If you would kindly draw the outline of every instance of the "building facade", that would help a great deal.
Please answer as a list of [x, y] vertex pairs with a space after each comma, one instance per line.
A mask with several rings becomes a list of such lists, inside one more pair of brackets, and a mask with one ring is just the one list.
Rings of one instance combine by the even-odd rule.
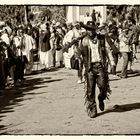
[[106, 6], [67, 6], [66, 9], [66, 16], [67, 22], [84, 21], [83, 20], [84, 16], [85, 18], [86, 12], [89, 12], [90, 14], [90, 16], [94, 8], [95, 10], [95, 11], [100, 13], [101, 17], [100, 19], [100, 23], [104, 22], [106, 19], [106, 13], [107, 15], [106, 10]]

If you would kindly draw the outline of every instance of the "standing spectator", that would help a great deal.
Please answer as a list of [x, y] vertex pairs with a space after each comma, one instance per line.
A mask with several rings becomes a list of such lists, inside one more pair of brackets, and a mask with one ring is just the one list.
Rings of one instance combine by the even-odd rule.
[[40, 39], [39, 37], [40, 41], [39, 40], [40, 44], [39, 42], [40, 52], [40, 60], [41, 64], [45, 66], [45, 69], [49, 68], [49, 62], [48, 58], [49, 60], [48, 52], [50, 49], [51, 48], [50, 43], [50, 36], [51, 36], [49, 27], [49, 23], [45, 23], [41, 25], [40, 28]]
[[63, 58], [62, 45], [63, 40], [64, 36], [64, 33], [61, 27], [60, 26], [60, 25], [56, 27], [55, 41], [56, 51], [56, 63], [57, 61], [59, 63], [59, 67], [63, 67]]
[[13, 44], [15, 45], [16, 49], [17, 60], [16, 65], [14, 76], [14, 85], [16, 86], [20, 86], [21, 84], [25, 84], [25, 80], [24, 75], [25, 65], [26, 65], [28, 61], [26, 56], [24, 52], [25, 48], [23, 41], [24, 43], [24, 36], [23, 27], [20, 27], [19, 29], [18, 27], [17, 34], [13, 39]]
[[50, 47], [51, 45], [50, 54], [50, 65], [54, 67], [55, 67], [56, 63], [56, 57], [55, 59], [56, 52], [54, 43], [55, 41], [55, 35], [56, 31], [54, 27], [52, 25], [50, 28], [51, 37], [50, 38]]
[[5, 75], [6, 83], [8, 83], [9, 69], [10, 69], [9, 65], [8, 52], [8, 48], [10, 45], [10, 40], [8, 35], [7, 28], [6, 30], [4, 26], [2, 29], [0, 40], [1, 38], [1, 41], [5, 44], [3, 44], [5, 56], [4, 59], [4, 71]]
[[130, 39], [130, 44], [132, 44], [133, 54], [133, 58], [136, 59], [137, 59], [136, 55], [137, 51], [137, 48], [139, 44], [139, 40], [140, 30], [140, 25], [134, 25], [134, 27], [132, 29]]
[[23, 44], [24, 46], [23, 55], [26, 55], [28, 61], [28, 65], [26, 65], [26, 74], [28, 74], [32, 72], [33, 64], [33, 55], [31, 51], [32, 50], [36, 48], [35, 43], [35, 41], [31, 35], [30, 29], [26, 28], [24, 29], [24, 33], [23, 38], [24, 36]]
[[0, 41], [0, 80], [1, 78], [0, 83], [0, 90], [3, 90], [5, 88], [6, 78], [5, 77], [4, 64], [5, 55], [3, 46], [3, 42]]
[[90, 12], [86, 12], [86, 16], [84, 18], [84, 24], [87, 24], [88, 21], [92, 21], [92, 18], [89, 13]]
[[[68, 23], [67, 26], [68, 31], [64, 37], [63, 42], [64, 47], [71, 43], [72, 41], [73, 31], [72, 30], [73, 26], [72, 23]], [[70, 59], [73, 55], [74, 53], [73, 48], [69, 48], [68, 51], [66, 51], [63, 53], [64, 59], [65, 68], [71, 68]]]
[[[96, 17], [91, 19], [93, 20], [94, 19], [96, 23], [97, 28], [100, 24], [101, 15], [100, 12], [96, 12]], [[94, 15], [94, 14], [93, 13], [93, 15]]]
[[[80, 45], [81, 42], [80, 41], [82, 40], [78, 41], [73, 45], [74, 53], [75, 58], [78, 59], [79, 65], [79, 67], [77, 71], [78, 79], [77, 83], [80, 84], [84, 82], [83, 71], [83, 60], [82, 55], [79, 55], [78, 52], [78, 48], [79, 48], [81, 44]], [[73, 26], [73, 30], [71, 31], [73, 31], [73, 35], [72, 40], [74, 40], [80, 37], [81, 35], [82, 37], [82, 34], [80, 26], [78, 22], [75, 22]]]
[[94, 8], [92, 11], [91, 18], [92, 16], [92, 21], [96, 23], [96, 13]]
[[46, 25], [46, 36], [45, 34], [46, 38], [45, 36], [47, 49], [46, 56], [46, 63], [45, 64], [47, 69], [50, 70], [51, 68], [52, 63], [51, 62], [51, 58], [52, 60], [51, 55], [51, 50], [50, 39], [51, 35], [50, 28], [50, 23], [47, 22]]
[[108, 33], [106, 35], [106, 44], [107, 44], [109, 45], [112, 52], [113, 57], [114, 59], [115, 65], [112, 65], [111, 68], [111, 72], [115, 78], [116, 76], [117, 78], [116, 71], [117, 65], [120, 52], [119, 51], [119, 47], [118, 43], [119, 45], [119, 41], [118, 36], [119, 38], [118, 28], [116, 26], [116, 22], [114, 21], [110, 21], [108, 27]]
[[129, 43], [129, 30], [130, 29], [127, 28], [123, 29], [123, 30], [119, 37], [120, 43], [120, 51], [122, 55], [123, 59], [123, 64], [121, 73], [120, 77], [123, 78], [127, 78], [127, 71], [129, 60], [130, 62], [132, 58], [131, 51], [131, 45]]

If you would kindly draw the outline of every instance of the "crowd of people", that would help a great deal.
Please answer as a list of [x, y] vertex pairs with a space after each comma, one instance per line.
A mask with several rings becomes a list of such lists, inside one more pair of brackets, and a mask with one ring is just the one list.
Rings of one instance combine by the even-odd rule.
[[[38, 24], [34, 25], [30, 23], [26, 25], [22, 24], [13, 27], [10, 22], [6, 21], [1, 21], [0, 24], [0, 89], [4, 89], [9, 84], [9, 79], [13, 79], [13, 86], [20, 86], [26, 84], [26, 81], [24, 75], [27, 74], [31, 74], [32, 72], [35, 59], [35, 51], [37, 54], [39, 63], [44, 66], [44, 70], [49, 70], [54, 67], [64, 67], [68, 69], [77, 69], [78, 84], [86, 82], [87, 86], [86, 90], [87, 94], [88, 105], [87, 109], [90, 117], [95, 117], [97, 113], [95, 101], [95, 85], [97, 81], [97, 83], [101, 93], [98, 99], [100, 103], [99, 106], [101, 110], [104, 110], [104, 106], [103, 101], [106, 97], [106, 93], [111, 91], [108, 82], [108, 71], [115, 76], [113, 77], [127, 78], [127, 72], [129, 61], [130, 63], [130, 70], [133, 63], [134, 59], [137, 59], [136, 55], [137, 49], [139, 42], [140, 26], [136, 24], [135, 20], [130, 13], [127, 14], [122, 22], [117, 22], [113, 17], [106, 20], [106, 22], [100, 23], [99, 21], [100, 13], [96, 14], [94, 9], [92, 15], [87, 12], [84, 22], [77, 21], [73, 23], [61, 23], [53, 20], [48, 22], [45, 17]], [[119, 57], [123, 57], [123, 61], [121, 74], [117, 76], [116, 70]], [[93, 106], [92, 111], [88, 109], [92, 107]], [[104, 67], [102, 70], [102, 64]], [[99, 46], [99, 48], [94, 46]], [[90, 65], [88, 64], [90, 61]]]
[[[19, 85], [18, 81], [22, 81], [25, 73], [31, 73], [33, 66], [33, 55], [33, 50], [37, 49], [39, 56], [40, 63], [45, 66], [46, 70], [56, 66], [56, 61], [60, 68], [61, 67], [71, 68], [71, 59], [74, 54], [76, 54], [76, 49], [79, 44], [77, 43], [73, 44], [71, 48], [66, 51], [65, 52], [63, 48], [69, 43], [76, 38], [80, 36], [85, 32], [84, 30], [78, 21], [73, 23], [68, 23], [62, 24], [53, 20], [52, 22], [48, 21], [44, 19], [37, 25], [30, 25], [32, 24], [24, 25], [19, 25], [14, 28], [8, 21], [4, 22], [1, 22], [0, 28], [1, 28], [0, 32], [1, 36], [1, 66], [4, 65], [1, 68], [1, 79], [3, 79], [1, 83], [4, 86], [7, 82], [7, 77], [12, 77], [14, 81], [14, 85]], [[135, 21], [131, 15], [127, 14], [124, 21], [121, 23], [117, 23], [113, 18], [108, 19], [105, 23], [99, 24], [99, 20], [97, 20], [99, 16], [99, 12], [98, 15], [93, 8], [93, 11], [91, 15], [87, 12], [84, 20], [84, 24], [86, 24], [90, 21], [94, 21], [97, 28], [102, 28], [106, 29], [108, 35], [111, 39], [109, 42], [111, 43], [110, 48], [112, 52], [113, 57], [114, 65], [110, 65], [111, 67], [111, 71], [114, 76], [116, 75], [116, 68], [118, 61], [118, 57], [122, 55], [124, 59], [123, 69], [121, 75], [122, 79], [127, 77], [126, 69], [128, 64], [128, 60], [130, 60], [130, 67], [132, 64], [132, 59], [136, 58], [136, 47], [138, 44], [139, 31], [138, 26], [135, 25]], [[82, 83], [84, 80], [82, 74], [83, 65], [82, 58], [78, 58], [80, 66], [79, 65], [78, 75], [79, 79], [78, 83]], [[19, 74], [13, 74], [17, 72]], [[17, 77], [15, 76], [20, 75]]]

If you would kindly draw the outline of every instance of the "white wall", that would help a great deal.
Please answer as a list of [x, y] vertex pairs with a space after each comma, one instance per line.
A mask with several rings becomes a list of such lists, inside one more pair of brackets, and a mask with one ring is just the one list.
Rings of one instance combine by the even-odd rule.
[[68, 22], [72, 22], [79, 21], [80, 19], [80, 22], [85, 15], [87, 11], [88, 12], [91, 14], [93, 9], [95, 9], [98, 13], [99, 11], [102, 17], [100, 21], [101, 23], [105, 21], [106, 19], [106, 6], [67, 6], [66, 14], [66, 18]]

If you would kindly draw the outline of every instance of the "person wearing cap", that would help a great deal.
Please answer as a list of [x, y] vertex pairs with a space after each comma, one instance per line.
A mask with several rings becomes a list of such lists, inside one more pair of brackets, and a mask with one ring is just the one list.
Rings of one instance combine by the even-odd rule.
[[80, 56], [80, 54], [82, 55], [85, 68], [85, 102], [87, 113], [89, 117], [93, 118], [97, 116], [97, 112], [96, 95], [96, 83], [100, 92], [98, 96], [99, 106], [100, 110], [103, 111], [104, 109], [104, 101], [108, 96], [107, 92], [108, 93], [110, 94], [111, 92], [109, 84], [108, 73], [106, 65], [107, 65], [106, 62], [109, 58], [108, 56], [109, 52], [109, 50], [106, 46], [105, 42], [106, 34], [106, 29], [104, 28], [97, 29], [95, 23], [96, 22], [91, 21], [93, 22], [88, 22], [88, 25], [81, 24], [81, 26], [85, 28], [87, 33], [87, 34], [82, 40], [82, 42], [78, 50]]

